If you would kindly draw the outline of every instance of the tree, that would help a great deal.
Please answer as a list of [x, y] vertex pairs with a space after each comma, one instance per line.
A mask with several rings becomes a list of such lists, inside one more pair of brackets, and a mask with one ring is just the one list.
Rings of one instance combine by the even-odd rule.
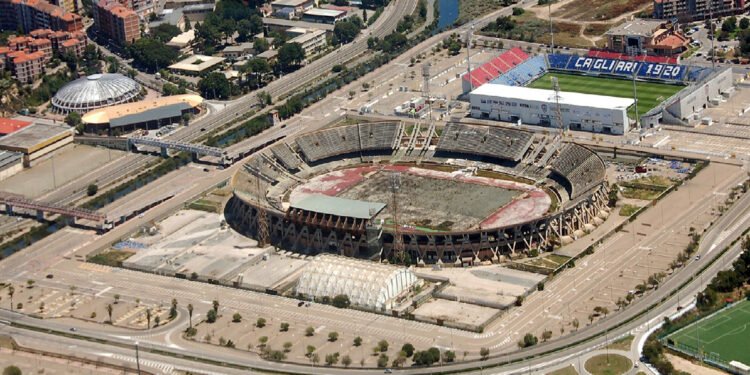
[[218, 99], [225, 100], [229, 98], [231, 94], [231, 84], [224, 74], [219, 72], [212, 72], [198, 82], [198, 88], [202, 96], [209, 99]]
[[352, 361], [349, 355], [344, 355], [344, 356], [341, 360], [342, 366], [343, 364], [345, 368], [348, 368], [352, 363]]
[[588, 318], [590, 322], [590, 324], [592, 324], [594, 319], [596, 315], [592, 313], [588, 315]]
[[514, 16], [518, 16], [523, 15], [525, 11], [523, 8], [517, 7], [513, 7], [512, 10], [512, 15]]
[[170, 319], [174, 319], [176, 317], [177, 313], [177, 307], [178, 303], [176, 299], [177, 298], [173, 298], [171, 302], [171, 305], [169, 315]]
[[742, 18], [739, 23], [739, 25], [740, 29], [744, 30], [749, 28], [750, 26], [750, 19], [746, 18]]
[[522, 306], [524, 299], [524, 297], [520, 295], [518, 297], [517, 295], [515, 302], [515, 306], [519, 306], [518, 307]]
[[18, 367], [14, 365], [10, 365], [10, 366], [5, 367], [2, 374], [5, 375], [22, 375], [22, 372], [19, 367]]
[[189, 328], [192, 328], [192, 321], [193, 309], [193, 305], [188, 303], [187, 308], [189, 315]]
[[261, 53], [266, 51], [269, 49], [269, 45], [268, 41], [264, 38], [256, 38], [253, 43], [253, 47], [256, 52], [257, 53]]
[[316, 348], [316, 347], [312, 345], [308, 345], [306, 348], [306, 355], [307, 357], [311, 357], [314, 352], [315, 352]]
[[81, 124], [81, 118], [80, 114], [74, 111], [71, 111], [65, 118], [65, 123], [72, 127], [76, 127]]
[[27, 288], [31, 289], [31, 287], [32, 289], [35, 283], [35, 281], [31, 279], [28, 279], [26, 283], [27, 283]]
[[318, 354], [319, 353], [313, 353], [312, 356], [311, 361], [313, 364], [314, 365], [318, 364], [320, 362], [320, 358]]
[[208, 323], [213, 323], [216, 321], [217, 317], [217, 315], [216, 310], [212, 309], [207, 312], [206, 317]]
[[337, 352], [334, 353], [326, 355], [325, 360], [326, 363], [329, 367], [338, 363], [340, 354]]
[[212, 301], [212, 306], [214, 311], [218, 313], [218, 310], [220, 305], [219, 301], [215, 299], [215, 300]]
[[240, 314], [237, 312], [236, 311], [233, 315], [233, 317], [232, 322], [237, 323], [241, 322], [242, 318], [241, 314]]
[[383, 368], [387, 366], [389, 359], [389, 358], [385, 353], [381, 353], [377, 361], [377, 365], [379, 368]]
[[146, 313], [147, 325], [147, 329], [149, 329], [152, 327], [150, 326], [152, 315], [152, 310], [151, 308], [147, 308], [145, 312]]
[[362, 342], [362, 338], [358, 336], [354, 338], [353, 342], [353, 346], [357, 347], [361, 346]]
[[722, 24], [721, 29], [722, 32], [729, 33], [733, 32], [737, 27], [737, 18], [733, 16], [726, 18]]
[[296, 70], [304, 59], [305, 58], [305, 54], [304, 50], [299, 43], [285, 43], [279, 50], [277, 59], [280, 67], [283, 72], [290, 72]]
[[153, 38], [147, 37], [138, 39], [135, 43], [130, 44], [128, 47], [130, 54], [133, 58], [133, 65], [150, 73], [154, 73], [170, 65], [176, 61], [178, 57], [178, 53], [175, 49], [168, 47], [165, 43]]
[[166, 23], [162, 23], [156, 27], [150, 29], [150, 35], [155, 39], [163, 43], [167, 43], [173, 38], [178, 35], [181, 34], [181, 30], [177, 26], [170, 24]]
[[119, 294], [115, 294], [113, 297], [114, 299], [114, 303], [117, 304], [118, 304], [121, 297]]
[[266, 323], [266, 319], [262, 318], [258, 318], [256, 322], [256, 326], [257, 328], [261, 328], [265, 327]]
[[527, 333], [523, 338], [520, 346], [523, 348], [530, 347], [536, 345], [538, 342], [538, 338], [534, 335], [530, 333]]
[[312, 327], [307, 327], [305, 331], [305, 335], [309, 337], [313, 336], [315, 331], [316, 330]]
[[544, 332], [543, 330], [542, 337], [543, 341], [545, 341], [545, 342], [551, 338], [552, 336], [552, 331], [550, 330], [545, 330]]
[[484, 347], [483, 346], [480, 350], [480, 356], [482, 360], [487, 360], [490, 354], [490, 350], [488, 348]]
[[113, 321], [112, 322], [113, 305], [111, 304], [107, 304], [106, 306], [107, 314], [108, 312], [109, 321], [112, 325]]
[[578, 329], [580, 324], [577, 318], [574, 318], [574, 319], [571, 323], [573, 327], [574, 327], [577, 332]]
[[346, 44], [352, 42], [356, 38], [360, 31], [360, 27], [355, 24], [354, 22], [345, 20], [346, 21], [340, 21], [336, 23], [333, 32], [334, 41], [333, 44]]
[[403, 351], [405, 353], [407, 358], [412, 356], [414, 353], [415, 349], [413, 345], [409, 343], [406, 343], [402, 346], [401, 351]]
[[92, 196], [96, 194], [98, 191], [98, 185], [94, 184], [89, 184], [87, 188], [87, 194], [88, 196]]
[[381, 352], [385, 352], [388, 350], [389, 344], [386, 340], [382, 340], [380, 341], [379, 341], [377, 346], [380, 351]]
[[328, 335], [328, 341], [333, 342], [337, 341], [338, 339], [338, 333], [334, 331], [335, 332], [330, 332]]
[[267, 346], [266, 345], [268, 341], [268, 337], [266, 336], [262, 336], [258, 338], [259, 343], [259, 347], [263, 348]]
[[159, 315], [155, 316], [154, 320], [155, 326], [158, 326], [160, 323], [161, 319]]
[[698, 293], [696, 300], [696, 306], [702, 311], [706, 311], [711, 309], [716, 303], [718, 299], [717, 293], [713, 289], [709, 287], [702, 292]]
[[288, 353], [291, 349], [293, 345], [292, 342], [286, 342], [283, 344], [284, 352]]
[[455, 360], [456, 355], [454, 351], [448, 350], [446, 350], [443, 354], [443, 361], [449, 363], [454, 362]]
[[192, 25], [190, 19], [187, 17], [185, 17], [184, 30], [187, 31], [193, 30], [192, 29]]
[[15, 288], [11, 283], [8, 288], [8, 294], [10, 299], [11, 311], [13, 311], [13, 297], [15, 292]]
[[350, 305], [350, 301], [348, 296], [343, 294], [342, 294], [335, 296], [332, 301], [332, 305], [338, 308], [348, 308]]
[[280, 324], [280, 331], [283, 332], [287, 332], [289, 329], [289, 323], [284, 322]]

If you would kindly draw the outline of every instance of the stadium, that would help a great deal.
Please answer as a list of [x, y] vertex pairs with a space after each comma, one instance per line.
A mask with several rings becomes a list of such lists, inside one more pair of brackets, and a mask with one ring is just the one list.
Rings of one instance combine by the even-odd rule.
[[608, 216], [605, 164], [596, 153], [581, 145], [562, 142], [560, 135], [544, 135], [514, 128], [449, 122], [443, 129], [424, 129], [399, 122], [380, 122], [337, 126], [299, 136], [292, 141], [284, 141], [254, 155], [232, 179], [233, 196], [225, 210], [226, 221], [238, 231], [266, 244], [305, 254], [332, 253], [353, 257], [414, 263], [474, 264], [486, 261], [495, 261], [535, 249], [541, 251], [575, 240], [602, 223]]
[[644, 56], [635, 57], [608, 52], [590, 51], [588, 57], [561, 53], [530, 56], [518, 48], [513, 48], [464, 75], [462, 83], [464, 93], [469, 93], [472, 117], [533, 125], [558, 127], [561, 121], [563, 128], [613, 134], [626, 134], [637, 121], [642, 128], [650, 128], [662, 123], [674, 125], [691, 125], [700, 120], [702, 110], [719, 103], [734, 92], [731, 68], [710, 68], [669, 63], [667, 58]]

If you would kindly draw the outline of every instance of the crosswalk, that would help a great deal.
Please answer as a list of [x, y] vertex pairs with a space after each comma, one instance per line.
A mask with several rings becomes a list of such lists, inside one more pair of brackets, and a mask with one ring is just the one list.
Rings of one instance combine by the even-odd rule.
[[[171, 365], [166, 363], [144, 359], [139, 359], [139, 363], [142, 368], [145, 367], [156, 370], [159, 374], [170, 375], [174, 373], [175, 368]], [[134, 364], [136, 363], [136, 357], [121, 355], [116, 353], [111, 356], [111, 358], [116, 360]]]

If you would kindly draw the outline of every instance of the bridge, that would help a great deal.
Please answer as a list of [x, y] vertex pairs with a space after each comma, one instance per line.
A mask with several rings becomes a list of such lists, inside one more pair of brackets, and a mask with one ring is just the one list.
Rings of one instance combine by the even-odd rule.
[[106, 215], [95, 211], [80, 208], [64, 206], [56, 204], [31, 200], [19, 195], [4, 193], [0, 193], [0, 205], [5, 205], [5, 211], [8, 215], [12, 215], [15, 209], [22, 209], [36, 211], [38, 220], [44, 220], [44, 213], [56, 214], [75, 219], [83, 219], [95, 222], [99, 225], [99, 229], [109, 229], [110, 224], [107, 221]]
[[226, 151], [220, 148], [190, 143], [179, 141], [139, 136], [132, 136], [128, 138], [129, 148], [136, 145], [141, 145], [160, 148], [162, 156], [166, 157], [168, 149], [169, 149], [191, 153], [195, 159], [199, 155], [204, 155], [216, 157], [221, 159], [221, 163], [224, 164], [227, 157]]

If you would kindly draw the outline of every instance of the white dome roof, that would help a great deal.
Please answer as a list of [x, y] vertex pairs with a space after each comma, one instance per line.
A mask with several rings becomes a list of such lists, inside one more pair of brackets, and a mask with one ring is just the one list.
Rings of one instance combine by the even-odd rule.
[[55, 108], [65, 113], [73, 111], [82, 113], [94, 109], [127, 102], [132, 101], [139, 97], [141, 90], [141, 86], [133, 80], [120, 74], [95, 74], [81, 78], [69, 83], [59, 90], [52, 99], [52, 103]]

